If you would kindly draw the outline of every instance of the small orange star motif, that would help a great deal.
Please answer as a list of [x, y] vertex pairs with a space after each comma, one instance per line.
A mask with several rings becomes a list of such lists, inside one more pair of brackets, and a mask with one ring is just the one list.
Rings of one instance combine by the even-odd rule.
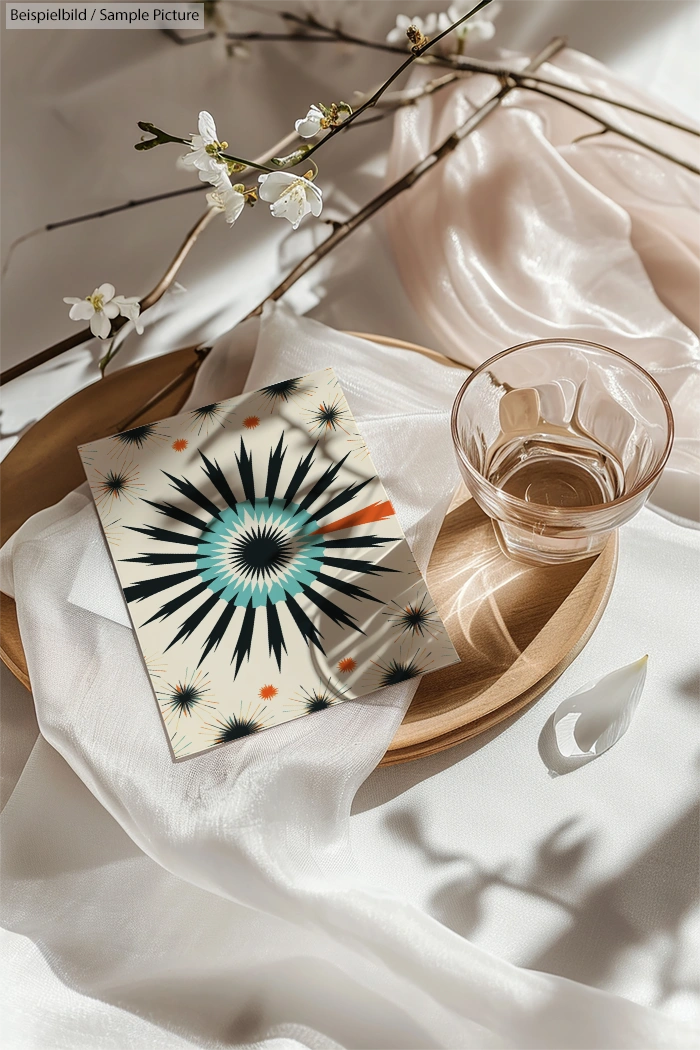
[[188, 440], [180, 438], [173, 442], [172, 447], [176, 452], [181, 452], [185, 450], [188, 446]]
[[257, 427], [260, 423], [259, 417], [253, 415], [248, 417], [243, 420], [243, 425], [248, 429], [253, 429]]
[[355, 670], [357, 666], [356, 661], [351, 657], [346, 657], [348, 658], [341, 659], [338, 664], [338, 671], [344, 674], [348, 674]]
[[259, 695], [261, 699], [267, 700], [271, 699], [278, 694], [278, 690], [275, 686], [271, 685], [263, 685], [259, 691]]

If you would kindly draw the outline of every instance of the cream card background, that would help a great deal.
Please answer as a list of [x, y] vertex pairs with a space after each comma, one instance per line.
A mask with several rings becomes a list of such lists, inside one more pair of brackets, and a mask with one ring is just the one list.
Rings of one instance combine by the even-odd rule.
[[458, 660], [418, 569], [332, 368], [124, 432], [79, 449], [175, 758], [182, 758]]

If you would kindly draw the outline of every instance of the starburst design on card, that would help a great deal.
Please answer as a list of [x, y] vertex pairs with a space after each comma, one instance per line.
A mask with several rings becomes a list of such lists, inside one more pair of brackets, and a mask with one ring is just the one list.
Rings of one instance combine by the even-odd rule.
[[126, 503], [133, 504], [146, 488], [140, 481], [140, 472], [135, 468], [130, 466], [116, 469], [111, 469], [104, 473], [96, 469], [91, 484], [96, 505], [100, 511], [110, 512], [113, 508], [115, 503]]
[[212, 701], [210, 684], [208, 675], [200, 670], [191, 675], [185, 674], [182, 680], [172, 683], [167, 683], [164, 691], [156, 693], [166, 722], [174, 720], [176, 727], [182, 716], [191, 718], [195, 711], [199, 713], [207, 708], [213, 709], [217, 705]]
[[202, 406], [189, 412], [190, 420], [190, 424], [189, 429], [194, 432], [199, 436], [203, 434], [206, 436], [217, 427], [225, 428], [228, 414], [226, 402], [222, 403], [214, 403]]
[[161, 430], [157, 424], [145, 424], [117, 434], [113, 438], [112, 456], [124, 459], [133, 458], [133, 455], [142, 451], [148, 443], [164, 443], [168, 435]]
[[266, 386], [261, 388], [260, 394], [273, 404], [279, 401], [289, 401], [292, 396], [300, 391], [302, 384], [302, 380], [298, 377]]
[[207, 723], [206, 727], [212, 734], [210, 744], [212, 746], [227, 743], [256, 733], [267, 727], [272, 721], [272, 716], [266, 713], [265, 705], [250, 703], [245, 706], [241, 704], [237, 712], [211, 723]]
[[[385, 504], [372, 504], [348, 516], [337, 518], [336, 513], [359, 497], [371, 479], [350, 482], [337, 490], [347, 456], [324, 469], [315, 461], [316, 445], [299, 460], [287, 485], [279, 485], [280, 474], [288, 451], [283, 432], [276, 446], [268, 448], [265, 489], [257, 489], [251, 455], [242, 436], [236, 460], [238, 477], [227, 476], [218, 464], [200, 452], [203, 473], [219, 495], [217, 504], [189, 477], [178, 478], [164, 471], [172, 487], [192, 508], [144, 500], [173, 525], [185, 524], [190, 532], [148, 524], [127, 527], [149, 538], [154, 548], [128, 560], [155, 568], [191, 564], [190, 568], [149, 577], [124, 589], [128, 603], [140, 602], [176, 588], [178, 593], [162, 605], [143, 624], [167, 620], [196, 598], [198, 605], [180, 624], [166, 649], [190, 638], [207, 616], [216, 610], [216, 621], [200, 639], [202, 661], [230, 634], [236, 638], [231, 657], [237, 677], [244, 660], [250, 657], [257, 620], [265, 623], [269, 649], [280, 669], [290, 634], [324, 653], [322, 635], [313, 618], [319, 611], [331, 621], [362, 634], [356, 616], [338, 603], [337, 597], [383, 604], [383, 600], [350, 580], [350, 576], [375, 577], [397, 571], [356, 553], [380, 549], [398, 539], [376, 535], [334, 536], [358, 523], [370, 523], [385, 517]], [[168, 549], [175, 544], [193, 549], [189, 553], [172, 552]], [[337, 556], [345, 549], [352, 557]], [[284, 624], [280, 616], [281, 607], [286, 613]], [[309, 490], [300, 498], [302, 485]]]
[[345, 688], [333, 685], [332, 678], [328, 677], [326, 681], [320, 680], [311, 686], [300, 685], [297, 693], [292, 698], [292, 708], [286, 709], [298, 712], [300, 708], [305, 713], [311, 713], [324, 710], [342, 701], [347, 692]]
[[432, 653], [425, 650], [420, 650], [413, 654], [405, 656], [400, 655], [381, 661], [373, 661], [377, 676], [377, 688], [388, 686], [411, 680], [425, 673], [429, 670], [432, 663], [431, 657]]
[[302, 690], [302, 696], [299, 702], [307, 714], [327, 709], [339, 701], [326, 689], [313, 688], [309, 690], [305, 689]]
[[326, 369], [147, 425], [154, 431], [134, 428], [123, 460], [114, 457], [121, 435], [103, 439], [80, 450], [106, 536], [113, 543], [112, 554], [174, 759], [183, 759], [369, 693], [381, 686], [406, 681], [457, 659], [441, 624], [333, 371]]
[[353, 420], [343, 396], [339, 395], [335, 398], [322, 401], [316, 409], [306, 411], [307, 425], [311, 434], [315, 437], [326, 437], [330, 433], [340, 430], [349, 435], [347, 427], [352, 425]]
[[313, 396], [317, 386], [309, 381], [309, 377], [303, 376], [297, 379], [283, 379], [278, 383], [272, 383], [268, 386], [262, 386], [257, 393], [263, 404], [273, 413], [279, 411], [279, 408], [286, 404], [303, 405], [306, 400]]
[[421, 596], [402, 606], [392, 599], [391, 609], [383, 610], [391, 626], [397, 629], [400, 635], [424, 638], [428, 636], [434, 638], [442, 629], [442, 624], [435, 608], [426, 591]]

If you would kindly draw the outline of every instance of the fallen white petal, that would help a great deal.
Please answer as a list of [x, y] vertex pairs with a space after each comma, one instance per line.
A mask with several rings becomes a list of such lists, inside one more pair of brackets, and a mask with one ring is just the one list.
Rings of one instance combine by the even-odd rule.
[[614, 745], [628, 729], [640, 699], [645, 682], [648, 657], [644, 656], [635, 662], [615, 670], [597, 681], [588, 685], [561, 703], [555, 712], [553, 720], [556, 743], [561, 756], [568, 758], [600, 755]]

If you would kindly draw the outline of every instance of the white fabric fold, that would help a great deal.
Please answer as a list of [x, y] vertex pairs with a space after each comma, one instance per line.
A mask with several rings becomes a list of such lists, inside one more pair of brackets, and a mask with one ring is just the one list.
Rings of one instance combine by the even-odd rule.
[[[20, 846], [24, 821], [36, 821], [38, 870], [50, 870], [60, 831], [66, 836], [62, 877], [42, 882], [33, 878], [32, 859], [6, 847], [5, 920], [21, 980], [4, 980], [13, 1019], [13, 1047], [86, 1045], [78, 1003], [96, 999], [106, 1006], [87, 1021], [101, 1046], [150, 1047], [147, 1022], [164, 1025], [174, 1033], [172, 1046], [254, 1046], [283, 1037], [285, 1046], [518, 1047], [691, 1047], [697, 1038], [689, 1029], [650, 1009], [555, 976], [520, 969], [473, 945], [417, 907], [370, 882], [354, 860], [349, 838], [349, 810], [358, 787], [381, 758], [413, 694], [410, 683], [345, 703], [183, 763], [173, 764], [132, 631], [68, 600], [84, 555], [100, 535], [92, 507], [75, 494], [28, 522], [0, 557], [0, 586], [15, 597], [41, 731], [104, 808], [74, 789], [62, 822], [60, 784], [52, 785], [57, 766], [42, 741], [4, 813], [6, 834]], [[449, 408], [463, 375], [419, 357], [365, 343], [295, 316], [279, 305], [265, 310], [249, 388], [331, 364], [336, 370], [419, 563], [423, 569], [458, 478], [448, 435]], [[29, 1007], [26, 996], [48, 964], [56, 975], [55, 997]], [[66, 942], [65, 908], [76, 909], [76, 943]], [[215, 396], [204, 375], [195, 399], [204, 404]], [[296, 1030], [279, 1030], [279, 1016], [299, 1022]], [[216, 400], [236, 393], [218, 386]]]

